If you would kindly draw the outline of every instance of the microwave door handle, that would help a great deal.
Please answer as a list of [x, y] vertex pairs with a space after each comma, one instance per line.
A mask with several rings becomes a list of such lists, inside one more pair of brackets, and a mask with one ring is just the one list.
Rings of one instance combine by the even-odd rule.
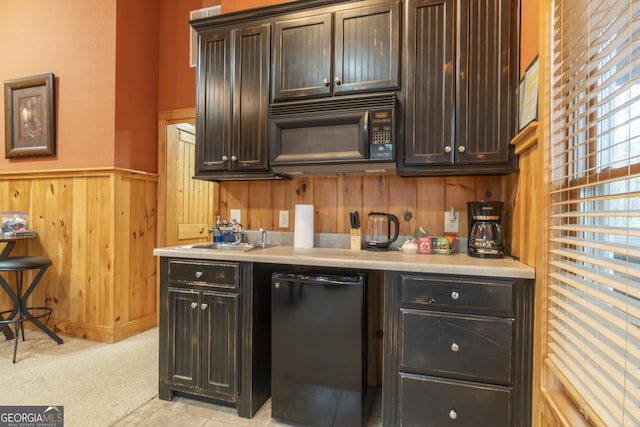
[[369, 111], [365, 111], [364, 115], [363, 126], [365, 147], [368, 147], [370, 143], [369, 126], [369, 117], [370, 113]]

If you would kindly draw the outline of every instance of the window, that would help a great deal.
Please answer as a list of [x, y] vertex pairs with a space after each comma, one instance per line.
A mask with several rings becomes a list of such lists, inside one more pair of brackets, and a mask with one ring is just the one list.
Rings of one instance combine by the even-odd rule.
[[551, 189], [547, 363], [551, 372], [575, 400], [585, 416], [597, 425], [616, 426], [640, 426], [640, 0], [553, 0], [551, 63]]

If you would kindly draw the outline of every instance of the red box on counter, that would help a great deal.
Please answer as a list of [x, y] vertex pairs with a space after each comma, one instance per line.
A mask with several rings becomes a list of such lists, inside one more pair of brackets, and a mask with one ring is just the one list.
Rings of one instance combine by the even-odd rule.
[[418, 237], [418, 253], [423, 254], [432, 254], [433, 252], [433, 242], [434, 238], [430, 236], [426, 236], [422, 237]]

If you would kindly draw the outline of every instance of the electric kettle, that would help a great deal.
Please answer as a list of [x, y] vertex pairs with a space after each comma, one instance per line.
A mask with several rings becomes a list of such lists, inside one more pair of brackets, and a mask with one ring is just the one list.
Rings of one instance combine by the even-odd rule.
[[[392, 243], [398, 238], [399, 228], [399, 220], [395, 215], [386, 213], [375, 212], [371, 212], [368, 216], [364, 248], [372, 250], [381, 250], [388, 249], [391, 243]], [[391, 226], [392, 222], [394, 225], [393, 236], [391, 230]]]

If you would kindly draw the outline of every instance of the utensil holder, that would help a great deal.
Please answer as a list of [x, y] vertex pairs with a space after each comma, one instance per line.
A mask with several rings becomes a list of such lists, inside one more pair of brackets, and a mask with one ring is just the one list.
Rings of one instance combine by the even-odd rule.
[[360, 251], [361, 249], [361, 230], [359, 229], [351, 229], [350, 244], [350, 249], [353, 251]]

